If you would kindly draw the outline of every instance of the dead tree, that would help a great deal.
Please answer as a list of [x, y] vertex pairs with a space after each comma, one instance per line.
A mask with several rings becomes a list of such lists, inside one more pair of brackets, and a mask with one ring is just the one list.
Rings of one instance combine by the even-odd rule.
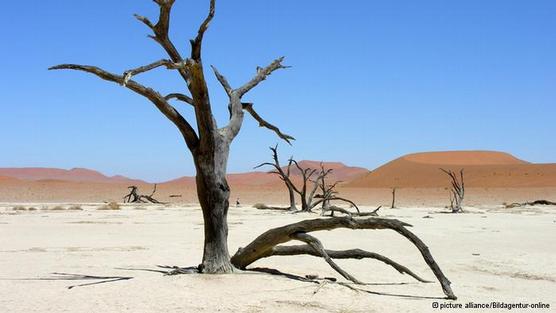
[[[302, 168], [298, 162], [292, 158], [290, 158], [288, 166], [289, 167], [293, 164], [299, 172], [301, 176], [301, 188], [294, 188], [294, 191], [299, 195], [301, 203], [301, 212], [311, 212], [313, 207], [311, 206], [313, 198], [318, 187], [318, 183], [310, 179], [314, 176], [317, 171], [316, 169], [310, 168]], [[309, 182], [313, 182], [312, 188], [308, 192], [308, 186]]]
[[[242, 98], [251, 90], [277, 70], [287, 68], [282, 63], [284, 58], [280, 57], [265, 67], [258, 67], [253, 78], [238, 88], [233, 88], [225, 77], [213, 66], [213, 72], [228, 96], [228, 107], [230, 118], [226, 125], [219, 127], [214, 117], [202, 61], [202, 46], [204, 36], [215, 14], [215, 0], [210, 0], [210, 8], [208, 14], [199, 27], [195, 38], [191, 40], [191, 51], [189, 57], [183, 57], [170, 38], [169, 33], [171, 10], [176, 0], [154, 0], [160, 10], [156, 24], [146, 17], [136, 15], [137, 19], [148, 27], [153, 33], [150, 37], [164, 49], [169, 58], [156, 61], [149, 64], [125, 71], [121, 74], [113, 73], [95, 66], [72, 64], [64, 64], [51, 67], [50, 70], [74, 70], [86, 72], [97, 76], [102, 79], [118, 84], [146, 98], [177, 127], [192, 155], [196, 169], [196, 180], [197, 192], [204, 218], [204, 233], [205, 237], [203, 259], [200, 268], [204, 273], [228, 273], [233, 271], [228, 251], [227, 240], [228, 233], [227, 216], [229, 205], [230, 189], [226, 179], [226, 171], [230, 145], [242, 126], [245, 111], [258, 121], [260, 125], [273, 131], [281, 138], [289, 143], [294, 138], [281, 132], [277, 127], [267, 122], [256, 112], [252, 103], [242, 102]], [[172, 93], [164, 95], [134, 80], [137, 75], [159, 68], [164, 68], [177, 72], [190, 92], [190, 96], [180, 93]], [[172, 99], [184, 102], [193, 107], [197, 129], [193, 127], [175, 107], [170, 104]]]
[[[242, 126], [245, 111], [258, 121], [260, 125], [273, 131], [281, 138], [288, 142], [294, 139], [260, 117], [254, 110], [253, 104], [242, 102], [242, 97], [276, 70], [286, 68], [282, 64], [283, 58], [278, 58], [265, 68], [258, 68], [255, 76], [248, 82], [236, 89], [232, 88], [225, 77], [213, 67], [213, 71], [229, 98], [228, 108], [230, 112], [230, 119], [224, 127], [218, 127], [212, 111], [208, 88], [205, 80], [201, 52], [203, 38], [215, 13], [215, 0], [210, 0], [210, 9], [208, 15], [199, 27], [196, 37], [191, 41], [191, 55], [184, 59], [169, 38], [170, 14], [175, 0], [153, 0], [160, 8], [159, 20], [155, 24], [145, 17], [135, 16], [153, 32], [151, 37], [165, 50], [169, 57], [119, 74], [112, 73], [95, 66], [71, 64], [54, 65], [50, 70], [60, 70], [64, 69], [83, 71], [97, 76], [102, 79], [116, 83], [148, 99], [177, 127], [192, 155], [196, 169], [196, 182], [198, 198], [203, 212], [205, 241], [202, 264], [193, 269], [188, 269], [179, 272], [226, 273], [233, 272], [234, 268], [243, 269], [261, 258], [276, 255], [290, 255], [305, 254], [321, 256], [337, 271], [346, 278], [356, 283], [361, 283], [342, 269], [331, 259], [336, 258], [374, 258], [391, 265], [399, 271], [408, 273], [405, 268], [380, 255], [360, 250], [331, 251], [325, 249], [320, 241], [308, 233], [315, 231], [340, 228], [357, 229], [391, 229], [405, 237], [417, 247], [440, 283], [446, 296], [451, 299], [456, 298], [450, 287], [450, 281], [445, 277], [424, 243], [406, 228], [408, 224], [396, 220], [377, 218], [358, 219], [349, 217], [337, 217], [304, 221], [269, 230], [261, 235], [230, 258], [227, 242], [228, 229], [227, 218], [229, 203], [230, 189], [226, 180], [226, 169], [230, 145]], [[191, 96], [180, 93], [173, 93], [165, 96], [133, 79], [136, 75], [162, 67], [175, 71], [182, 77]], [[196, 131], [169, 101], [178, 100], [187, 103], [193, 108], [197, 127]], [[292, 240], [302, 241], [304, 245], [291, 247], [279, 245]]]
[[[274, 147], [268, 147], [272, 152], [273, 163], [267, 162], [261, 164], [255, 167], [255, 169], [260, 168], [264, 166], [269, 166], [275, 168], [269, 173], [275, 174], [283, 181], [288, 191], [290, 204], [288, 210], [293, 211], [297, 211], [295, 195], [296, 191], [293, 189], [297, 189], [293, 183], [290, 178], [290, 174], [291, 162], [289, 162], [285, 170], [281, 166], [278, 156], [278, 144]], [[281, 207], [276, 209], [282, 209]]]
[[453, 213], [462, 213], [463, 211], [462, 204], [464, 199], [465, 191], [464, 178], [463, 169], [460, 170], [459, 175], [459, 179], [456, 173], [450, 170], [446, 170], [441, 168], [441, 170], [449, 176], [451, 181], [450, 198], [450, 208]]
[[157, 184], [154, 184], [153, 190], [150, 195], [142, 195], [138, 193], [138, 187], [136, 186], [129, 186], [128, 189], [130, 190], [128, 195], [124, 196], [124, 203], [153, 203], [160, 204], [162, 203], [153, 197], [153, 196], [157, 190]]
[[392, 198], [391, 209], [397, 208], [395, 207], [396, 193], [396, 188], [394, 188], [396, 187], [392, 188]]
[[[320, 201], [314, 203], [316, 192], [319, 186], [319, 182], [321, 178], [329, 174], [332, 170], [322, 171], [318, 174], [316, 179], [312, 179], [318, 171], [316, 169], [308, 168], [304, 168], [292, 157], [288, 160], [288, 164], [284, 167], [280, 164], [278, 154], [277, 146], [269, 148], [271, 149], [273, 162], [266, 162], [254, 167], [259, 168], [265, 166], [273, 167], [273, 169], [270, 173], [275, 174], [283, 181], [289, 193], [290, 205], [289, 210], [293, 211], [297, 211], [296, 202], [296, 194], [299, 196], [301, 205], [301, 212], [310, 212]], [[300, 176], [301, 181], [298, 187], [292, 178], [292, 166], [294, 165]], [[273, 208], [276, 209], [284, 209], [282, 208]]]
[[[357, 205], [352, 201], [348, 199], [338, 196], [338, 192], [336, 190], [336, 186], [342, 181], [336, 181], [331, 184], [327, 183], [327, 178], [329, 174], [334, 170], [330, 169], [326, 169], [322, 162], [319, 167], [321, 168], [316, 181], [315, 180], [316, 185], [321, 192], [313, 197], [318, 200], [311, 202], [311, 209], [315, 207], [319, 204], [321, 204], [321, 215], [325, 215], [328, 211], [333, 217], [335, 212], [346, 214], [350, 216], [359, 216], [361, 213]], [[353, 213], [346, 210], [337, 206], [331, 204], [332, 201], [340, 201], [348, 203], [357, 210], [357, 213]], [[376, 214], [377, 209], [374, 213]]]

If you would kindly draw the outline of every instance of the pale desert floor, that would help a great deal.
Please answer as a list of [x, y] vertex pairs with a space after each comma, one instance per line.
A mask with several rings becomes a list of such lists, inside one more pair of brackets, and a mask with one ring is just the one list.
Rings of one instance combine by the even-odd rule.
[[[197, 206], [127, 205], [116, 211], [103, 211], [95, 209], [101, 204], [82, 204], [83, 211], [51, 210], [55, 204], [25, 204], [25, 208], [34, 207], [37, 211], [13, 211], [14, 204], [0, 204], [0, 312], [322, 312], [434, 312], [432, 302], [445, 302], [439, 283], [419, 283], [374, 260], [337, 261], [347, 270], [361, 280], [371, 283], [358, 292], [337, 284], [318, 285], [284, 277], [252, 272], [228, 275], [188, 275], [164, 276], [159, 273], [139, 269], [157, 269], [156, 265], [193, 266], [200, 262], [202, 250], [202, 223], [200, 210]], [[381, 210], [381, 216], [401, 219], [415, 226], [411, 229], [424, 240], [449, 279], [459, 299], [454, 303], [518, 302], [551, 304], [551, 309], [522, 311], [550, 312], [556, 305], [556, 207], [544, 207], [505, 209], [493, 207], [470, 208], [467, 214], [439, 214], [442, 209], [406, 208]], [[402, 237], [389, 230], [361, 231], [336, 230], [316, 234], [328, 248], [361, 248], [383, 254], [407, 266], [425, 278], [435, 280], [415, 247]], [[270, 227], [279, 226], [306, 218], [318, 218], [316, 214], [290, 214], [272, 211], [262, 211], [246, 207], [231, 208], [229, 244], [231, 254]], [[315, 274], [340, 278], [322, 259], [308, 256], [275, 257], [259, 261], [251, 266], [271, 268], [297, 275]], [[57, 280], [53, 272], [98, 276], [125, 276], [133, 279], [72, 288], [68, 286], [92, 283], [99, 280]], [[507, 310], [485, 310], [490, 312]]]

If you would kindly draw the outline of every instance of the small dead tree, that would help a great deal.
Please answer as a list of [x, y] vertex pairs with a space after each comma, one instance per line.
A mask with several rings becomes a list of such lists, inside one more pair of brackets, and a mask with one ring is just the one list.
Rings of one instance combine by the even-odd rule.
[[395, 206], [396, 194], [396, 190], [397, 188], [395, 187], [393, 188], [392, 189], [392, 198], [391, 209], [397, 208]]
[[460, 170], [459, 175], [459, 179], [456, 173], [450, 170], [446, 170], [441, 168], [441, 170], [449, 176], [451, 181], [450, 198], [450, 208], [453, 213], [459, 213], [463, 212], [462, 204], [464, 199], [465, 189], [463, 169]]
[[[301, 188], [294, 188], [294, 191], [299, 195], [301, 203], [301, 212], [311, 212], [313, 207], [311, 204], [316, 191], [318, 187], [318, 183], [310, 179], [316, 174], [317, 170], [312, 168], [302, 168], [298, 162], [292, 158], [290, 158], [288, 166], [289, 168], [293, 164], [299, 172], [301, 176]], [[312, 181], [312, 188], [308, 192], [308, 184]]]
[[[285, 170], [281, 166], [278, 156], [278, 145], [269, 148], [272, 152], [273, 163], [267, 162], [263, 163], [255, 167], [255, 170], [264, 166], [269, 166], [275, 168], [268, 173], [275, 174], [283, 181], [288, 191], [290, 204], [288, 210], [293, 211], [297, 211], [295, 195], [296, 191], [295, 192], [296, 187], [293, 183], [290, 178], [290, 174], [291, 162], [289, 162]], [[284, 209], [282, 208], [275, 208], [278, 209]]]
[[157, 190], [157, 184], [154, 184], [153, 190], [150, 195], [142, 195], [138, 193], [138, 189], [140, 189], [136, 186], [130, 186], [128, 187], [129, 191], [129, 195], [128, 193], [124, 198], [124, 203], [153, 203], [160, 204], [162, 203], [153, 197]]
[[330, 212], [332, 217], [334, 216], [334, 212], [338, 212], [350, 215], [351, 217], [352, 213], [344, 209], [337, 206], [331, 204], [332, 201], [341, 201], [349, 203], [353, 207], [357, 210], [357, 213], [361, 213], [357, 205], [352, 201], [348, 199], [344, 198], [338, 196], [338, 192], [336, 190], [336, 186], [342, 181], [336, 181], [331, 184], [327, 183], [327, 177], [334, 171], [331, 169], [326, 169], [322, 162], [320, 165], [320, 171], [317, 178], [315, 182], [317, 186], [320, 191], [315, 197], [317, 201], [311, 203], [311, 208], [313, 208], [319, 204], [321, 204], [321, 215], [325, 215], [325, 213]]
[[[266, 162], [254, 167], [259, 168], [265, 166], [269, 166], [273, 168], [273, 170], [269, 172], [278, 176], [284, 183], [289, 193], [290, 205], [289, 210], [293, 211], [297, 211], [296, 202], [296, 194], [299, 196], [301, 205], [301, 212], [310, 212], [320, 201], [317, 203], [314, 202], [316, 192], [319, 186], [319, 181], [322, 176], [328, 175], [331, 171], [324, 171], [318, 174], [316, 179], [312, 179], [318, 171], [316, 169], [308, 168], [303, 168], [292, 156], [288, 161], [288, 163], [284, 168], [279, 161], [278, 151], [277, 146], [269, 148], [271, 149], [273, 162]], [[299, 186], [294, 183], [292, 176], [292, 166], [294, 166], [300, 176], [301, 182]], [[277, 209], [284, 209], [282, 208], [274, 208]]]

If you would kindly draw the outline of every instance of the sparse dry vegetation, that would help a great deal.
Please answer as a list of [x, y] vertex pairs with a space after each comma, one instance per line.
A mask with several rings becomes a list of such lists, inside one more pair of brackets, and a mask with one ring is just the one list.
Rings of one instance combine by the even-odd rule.
[[120, 205], [116, 202], [110, 202], [98, 208], [97, 210], [121, 210], [121, 209]]
[[286, 211], [290, 210], [290, 208], [284, 207], [277, 207], [267, 206], [266, 204], [262, 203], [257, 203], [253, 205], [253, 207], [259, 210], [282, 210]]

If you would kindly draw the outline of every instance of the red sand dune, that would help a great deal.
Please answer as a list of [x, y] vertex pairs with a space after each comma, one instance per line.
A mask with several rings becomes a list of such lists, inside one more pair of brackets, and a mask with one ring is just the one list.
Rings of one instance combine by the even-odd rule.
[[347, 187], [381, 188], [404, 187], [412, 188], [427, 187], [449, 187], [449, 181], [446, 175], [439, 168], [451, 169], [455, 171], [464, 168], [466, 187], [547, 187], [556, 186], [556, 164], [532, 164], [518, 159], [507, 153], [486, 151], [452, 151], [450, 152], [433, 152], [412, 154], [401, 157], [382, 166], [361, 178], [352, 181], [345, 186]]
[[402, 159], [413, 162], [425, 164], [461, 165], [499, 165], [522, 164], [527, 164], [529, 163], [516, 158], [510, 154], [502, 152], [486, 151], [447, 151], [445, 152], [430, 152], [409, 154], [402, 157]]
[[108, 183], [126, 183], [135, 184], [144, 183], [143, 181], [131, 179], [120, 175], [109, 177], [102, 174], [96, 171], [82, 168], [74, 168], [70, 170], [51, 168], [0, 168], [0, 176], [10, 177], [22, 180], [41, 181], [51, 180], [60, 181], [83, 182]]

